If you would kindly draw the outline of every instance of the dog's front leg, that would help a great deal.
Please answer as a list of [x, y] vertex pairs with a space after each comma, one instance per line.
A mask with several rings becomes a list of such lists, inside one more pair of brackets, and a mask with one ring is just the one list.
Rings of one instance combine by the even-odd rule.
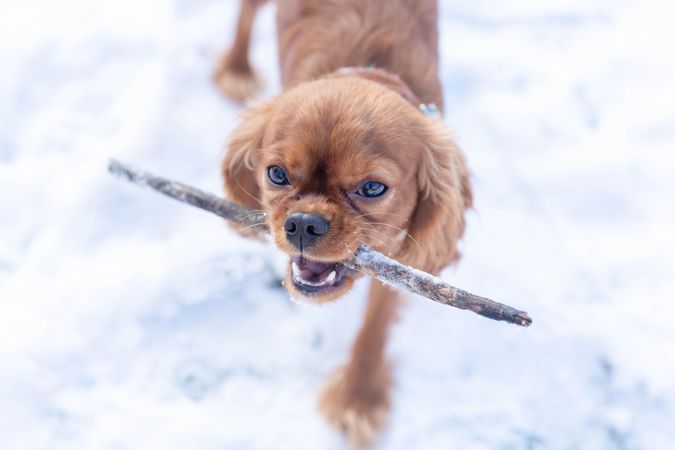
[[390, 404], [390, 390], [392, 385], [391, 368], [384, 354], [389, 327], [396, 319], [401, 294], [373, 279], [371, 286], [368, 305], [363, 324], [352, 349], [351, 359], [328, 378], [320, 394], [319, 407], [328, 422], [346, 434], [351, 448], [364, 448], [371, 445], [382, 428], [387, 422]]

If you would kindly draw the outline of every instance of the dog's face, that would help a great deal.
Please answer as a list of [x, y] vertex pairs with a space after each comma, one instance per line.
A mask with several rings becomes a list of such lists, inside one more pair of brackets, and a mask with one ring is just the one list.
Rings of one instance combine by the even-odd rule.
[[436, 271], [456, 258], [456, 241], [462, 234], [464, 209], [469, 206], [470, 196], [464, 163], [459, 151], [436, 120], [424, 116], [400, 96], [376, 83], [355, 78], [334, 78], [305, 83], [264, 104], [247, 111], [232, 138], [223, 166], [228, 195], [235, 201], [266, 212], [270, 229], [277, 246], [291, 257], [285, 287], [297, 298], [320, 302], [338, 298], [350, 288], [358, 274], [341, 264], [362, 244], [427, 270]]

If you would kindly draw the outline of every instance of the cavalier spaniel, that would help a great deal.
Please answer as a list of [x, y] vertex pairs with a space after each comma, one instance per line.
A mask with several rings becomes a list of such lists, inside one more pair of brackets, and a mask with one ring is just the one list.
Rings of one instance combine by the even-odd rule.
[[[444, 108], [438, 73], [437, 0], [278, 0], [277, 26], [283, 94], [247, 109], [230, 139], [222, 167], [228, 198], [252, 209], [264, 210], [275, 244], [290, 256], [285, 285], [292, 297], [312, 304], [336, 300], [350, 289], [359, 274], [340, 264], [363, 244], [412, 266], [435, 274], [458, 258], [457, 243], [464, 231], [464, 212], [473, 203], [465, 158], [438, 114]], [[369, 447], [386, 422], [390, 406], [391, 370], [384, 353], [389, 327], [396, 318], [401, 294], [373, 280], [364, 321], [353, 346], [349, 360], [329, 377], [320, 395], [319, 408], [329, 422], [344, 432], [352, 448]], [[242, 0], [234, 44], [217, 65], [213, 80], [226, 96], [239, 102], [251, 97], [261, 85], [248, 60], [250, 34], [255, 15], [264, 0]]]

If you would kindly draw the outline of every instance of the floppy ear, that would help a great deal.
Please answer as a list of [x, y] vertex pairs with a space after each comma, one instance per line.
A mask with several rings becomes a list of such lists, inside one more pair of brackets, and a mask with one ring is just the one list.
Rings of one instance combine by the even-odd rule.
[[243, 113], [239, 124], [231, 136], [227, 146], [228, 150], [222, 164], [222, 169], [227, 197], [234, 202], [252, 209], [260, 209], [260, 190], [256, 176], [256, 169], [271, 108], [269, 102], [249, 109]]
[[472, 207], [472, 194], [468, 171], [463, 154], [447, 129], [439, 119], [428, 118], [429, 127], [424, 136], [425, 147], [421, 153], [417, 177], [418, 195], [417, 204], [413, 212], [408, 230], [409, 235], [402, 250], [402, 260], [415, 267], [436, 274], [447, 265], [457, 260], [460, 256], [457, 247], [458, 240], [463, 236], [465, 222], [464, 217], [465, 209]]

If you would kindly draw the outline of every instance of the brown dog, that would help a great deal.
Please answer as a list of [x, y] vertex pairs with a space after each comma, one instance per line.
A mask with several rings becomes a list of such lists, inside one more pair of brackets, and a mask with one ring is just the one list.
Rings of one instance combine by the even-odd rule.
[[[440, 119], [423, 113], [433, 104], [442, 109], [442, 95], [437, 73], [437, 0], [279, 0], [277, 21], [284, 94], [247, 110], [231, 138], [223, 165], [226, 193], [234, 201], [266, 213], [275, 243], [290, 256], [286, 287], [292, 296], [315, 304], [336, 299], [349, 290], [358, 274], [339, 264], [364, 243], [407, 264], [434, 273], [458, 259], [457, 242], [463, 234], [465, 209], [471, 206], [471, 192], [464, 157]], [[384, 352], [388, 329], [395, 318], [400, 294], [373, 281], [364, 323], [355, 341], [350, 360], [330, 377], [320, 395], [320, 409], [329, 421], [345, 433], [352, 447], [370, 446], [388, 417], [391, 376]], [[251, 97], [260, 84], [248, 61], [249, 38], [255, 13], [264, 0], [242, 0], [235, 43], [216, 68], [214, 80], [227, 96], [238, 101]]]

